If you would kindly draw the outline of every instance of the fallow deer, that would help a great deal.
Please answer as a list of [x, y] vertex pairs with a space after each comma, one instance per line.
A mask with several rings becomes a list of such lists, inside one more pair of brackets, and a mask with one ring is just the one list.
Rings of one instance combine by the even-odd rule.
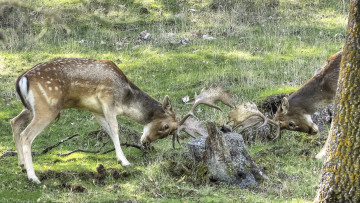
[[[310, 79], [298, 90], [290, 95], [289, 98], [283, 98], [281, 103], [275, 115], [274, 120], [280, 122], [280, 129], [287, 129], [287, 130], [304, 132], [313, 135], [318, 133], [318, 126], [311, 120], [311, 115], [318, 110], [334, 102], [342, 57], [344, 53], [340, 51], [328, 58], [326, 64]], [[324, 155], [326, 145], [324, 146], [320, 153], [316, 156], [319, 158]]]
[[[341, 61], [343, 56], [343, 52], [339, 52], [328, 58], [327, 63], [309, 80], [298, 90], [292, 94], [291, 94], [289, 98], [283, 98], [281, 104], [278, 108], [273, 120], [266, 117], [258, 110], [255, 104], [246, 103], [241, 105], [236, 105], [235, 110], [229, 113], [228, 118], [228, 123], [234, 122], [233, 129], [235, 129], [240, 126], [244, 129], [263, 123], [260, 127], [265, 125], [268, 123], [277, 127], [277, 134], [274, 139], [280, 136], [280, 131], [284, 129], [303, 132], [310, 134], [314, 134], [318, 133], [318, 126], [311, 120], [311, 115], [319, 109], [325, 107], [333, 102], [335, 97]], [[320, 158], [325, 155], [327, 146], [329, 142], [329, 136], [321, 151], [316, 156], [316, 158]]]
[[[18, 160], [19, 164], [27, 173], [28, 178], [36, 183], [41, 183], [34, 171], [31, 153], [31, 146], [33, 141], [39, 133], [57, 117], [62, 109], [70, 108], [74, 108], [91, 111], [100, 124], [107, 132], [110, 136], [114, 144], [117, 159], [124, 167], [130, 164], [121, 149], [118, 134], [118, 125], [116, 117], [118, 114], [126, 116], [133, 119], [139, 123], [144, 125], [144, 130], [140, 141], [145, 144], [165, 137], [176, 132], [178, 124], [168, 96], [166, 96], [162, 104], [152, 98], [127, 79], [123, 72], [111, 61], [105, 61], [86, 59], [61, 59], [48, 62], [41, 63], [35, 66], [18, 77], [16, 84], [16, 89], [25, 108], [20, 114], [11, 120], [13, 132], [13, 136], [18, 154]], [[27, 122], [31, 123], [21, 132], [24, 126]]]
[[304, 132], [310, 134], [314, 134], [318, 133], [318, 126], [311, 120], [311, 115], [319, 109], [325, 107], [334, 101], [342, 56], [343, 56], [343, 52], [339, 52], [328, 58], [328, 59], [326, 64], [310, 79], [298, 90], [290, 95], [289, 98], [284, 98], [275, 115], [275, 120], [280, 122], [280, 128], [290, 130]]

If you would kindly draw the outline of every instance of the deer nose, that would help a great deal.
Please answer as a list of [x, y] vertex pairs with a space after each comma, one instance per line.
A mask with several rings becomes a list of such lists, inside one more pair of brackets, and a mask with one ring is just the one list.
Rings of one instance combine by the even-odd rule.
[[314, 135], [316, 135], [318, 133], [318, 129], [317, 125], [315, 125], [309, 128], [309, 134]]
[[143, 146], [149, 145], [151, 142], [150, 138], [148, 137], [143, 138], [145, 139], [141, 139], [141, 142]]

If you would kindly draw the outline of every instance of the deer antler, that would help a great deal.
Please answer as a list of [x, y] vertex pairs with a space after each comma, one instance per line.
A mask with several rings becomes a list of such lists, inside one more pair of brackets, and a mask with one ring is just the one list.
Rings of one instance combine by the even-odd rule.
[[[190, 136], [195, 137], [195, 133], [205, 136], [207, 135], [207, 132], [200, 121], [196, 119], [194, 112], [197, 106], [201, 104], [204, 104], [219, 110], [222, 111], [221, 108], [214, 104], [216, 101], [220, 101], [229, 107], [234, 108], [234, 103], [231, 95], [229, 91], [225, 91], [221, 85], [217, 86], [219, 87], [207, 89], [209, 90], [202, 89], [199, 95], [195, 95], [193, 101], [194, 103], [191, 109], [181, 120], [178, 125], [178, 129], [176, 133], [174, 133], [173, 138], [173, 148], [175, 145], [175, 138], [179, 143], [178, 137], [181, 131], [187, 132]], [[189, 118], [190, 116], [195, 118]]]
[[275, 139], [280, 136], [280, 126], [279, 122], [273, 120], [268, 118], [259, 111], [254, 103], [246, 103], [244, 104], [235, 106], [235, 110], [229, 113], [228, 115], [228, 119], [229, 119], [227, 123], [234, 122], [233, 129], [235, 129], [241, 126], [242, 127], [242, 131], [246, 129], [247, 128], [257, 125], [262, 122], [263, 122], [261, 126], [257, 127], [259, 128], [264, 126], [268, 123], [276, 126], [277, 128], [277, 133]]
[[201, 104], [205, 104], [209, 106], [217, 109], [221, 111], [222, 111], [220, 107], [216, 106], [215, 103], [216, 101], [220, 101], [224, 103], [226, 105], [232, 108], [234, 108], [234, 103], [232, 99], [231, 95], [229, 91], [225, 91], [221, 85], [216, 88], [208, 89], [209, 90], [202, 89], [199, 95], [195, 95], [194, 99], [194, 104], [191, 109], [189, 113], [179, 122], [179, 125], [182, 125], [189, 116], [197, 117], [194, 115], [194, 111], [197, 106]]
[[180, 145], [178, 137], [181, 131], [183, 131], [190, 135], [191, 137], [196, 138], [196, 136], [194, 135], [198, 134], [202, 136], [208, 136], [208, 132], [207, 131], [204, 127], [202, 122], [192, 117], [188, 117], [184, 122], [183, 124], [179, 126], [177, 130], [176, 135], [173, 136], [173, 148], [175, 148], [175, 138]]

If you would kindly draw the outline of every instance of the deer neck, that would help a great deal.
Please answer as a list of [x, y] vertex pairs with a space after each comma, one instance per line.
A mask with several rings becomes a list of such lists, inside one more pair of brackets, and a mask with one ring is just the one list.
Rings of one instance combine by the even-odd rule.
[[329, 81], [321, 74], [317, 74], [297, 91], [290, 96], [288, 100], [291, 108], [297, 107], [304, 110], [308, 114], [312, 114], [318, 110], [326, 107], [330, 104], [333, 103], [336, 91], [336, 84], [337, 80]]
[[131, 89], [126, 93], [126, 95], [118, 99], [116, 106], [117, 114], [124, 115], [133, 119], [139, 123], [144, 125], [150, 123], [155, 115], [159, 114], [164, 113], [161, 103], [153, 99], [149, 95], [142, 91], [132, 83], [129, 81]]
[[288, 100], [291, 108], [296, 107], [305, 110], [305, 113], [312, 114], [321, 108], [325, 108], [330, 104], [334, 102], [340, 69], [341, 64], [341, 60], [343, 56], [343, 52], [341, 51], [328, 58], [327, 63], [309, 80], [297, 91], [290, 96]]

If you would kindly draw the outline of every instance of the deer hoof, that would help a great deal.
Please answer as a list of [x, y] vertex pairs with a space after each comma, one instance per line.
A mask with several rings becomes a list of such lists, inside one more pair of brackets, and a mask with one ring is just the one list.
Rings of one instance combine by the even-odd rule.
[[117, 162], [120, 164], [125, 168], [129, 167], [130, 166], [132, 165], [127, 161], [122, 162], [122, 161]]
[[37, 184], [40, 184], [41, 183], [39, 179], [35, 176], [36, 177], [29, 177], [29, 180]]
[[20, 166], [22, 171], [22, 173], [26, 173], [26, 169], [24, 165], [25, 164], [21, 164]]
[[320, 159], [324, 158], [325, 157], [325, 153], [324, 152], [320, 152], [314, 157], [319, 160]]

